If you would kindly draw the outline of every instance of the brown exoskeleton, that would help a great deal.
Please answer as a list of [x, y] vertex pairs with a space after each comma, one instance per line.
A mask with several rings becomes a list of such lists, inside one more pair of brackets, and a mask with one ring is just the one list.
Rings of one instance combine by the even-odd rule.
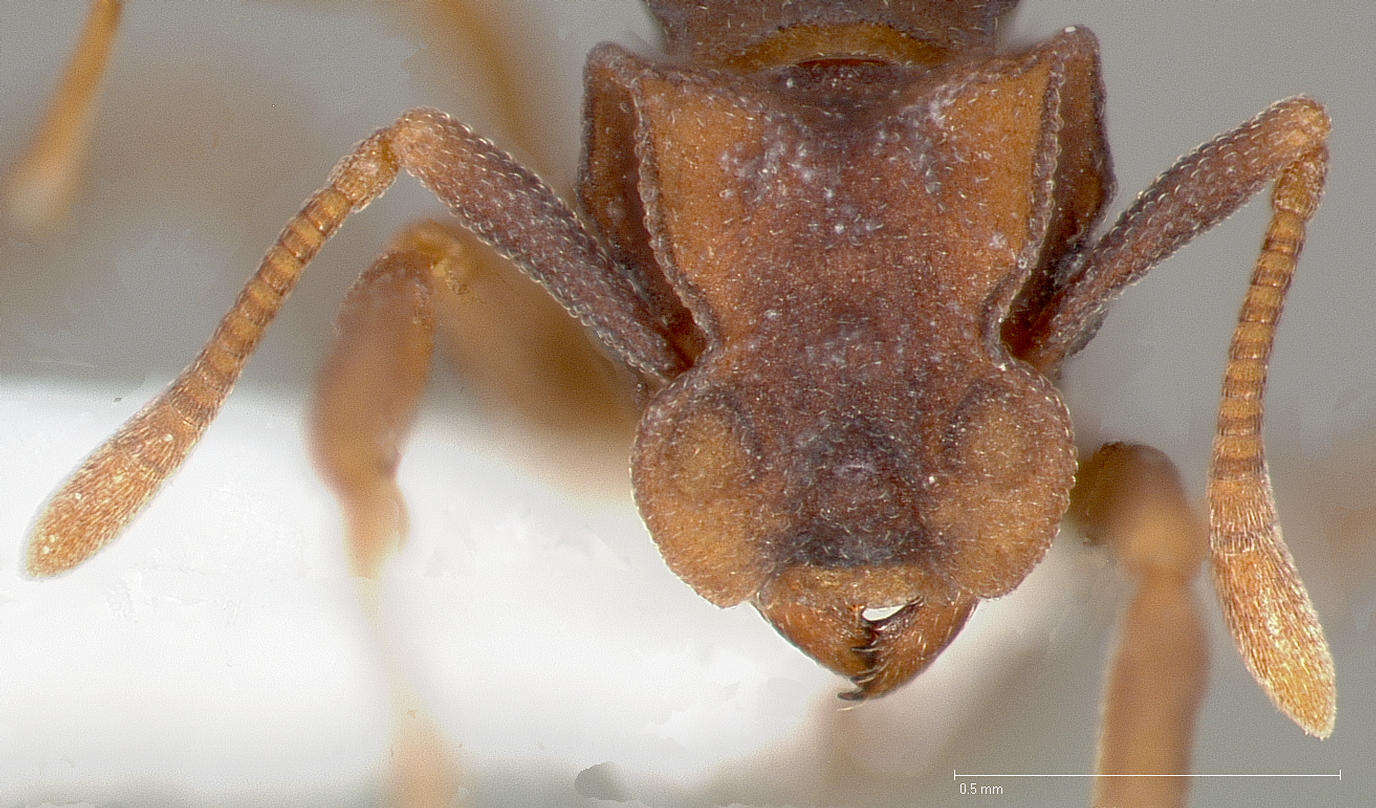
[[[1096, 247], [1087, 240], [1110, 186], [1098, 119], [1094, 45], [1083, 31], [1011, 57], [989, 55], [994, 8], [977, 9], [959, 26], [936, 25], [930, 7], [903, 18], [851, 3], [856, 17], [817, 23], [804, 5], [721, 36], [665, 4], [671, 49], [696, 68], [663, 66], [611, 49], [598, 50], [591, 64], [589, 159], [582, 199], [613, 260], [527, 175], [437, 114], [408, 115], [348, 161], [289, 231], [199, 364], [77, 476], [39, 528], [31, 564], [39, 570], [61, 569], [105, 542], [175, 466], [218, 406], [281, 291], [345, 212], [379, 193], [398, 162], [415, 170], [562, 297], [654, 392], [634, 461], [639, 502], [671, 566], [715, 603], [751, 600], [796, 644], [855, 680], [860, 695], [881, 693], [911, 676], [946, 644], [976, 601], [1011, 589], [1042, 554], [1062, 513], [1073, 470], [1067, 420], [1047, 377], [1092, 332], [1101, 305], [1146, 268], [1282, 171], [1295, 200], [1282, 196], [1278, 244], [1291, 244], [1316, 195], [1326, 121], [1307, 101], [1285, 103], [1198, 156], [1160, 185], [1177, 193], [1146, 198]], [[359, 291], [399, 302], [396, 322], [419, 324], [400, 344], [423, 349], [430, 244], [420, 237], [405, 240]], [[1224, 505], [1259, 496], [1260, 527], [1273, 528], [1257, 436], [1259, 408], [1219, 450], [1240, 477], [1230, 492], [1227, 463], [1214, 475], [1218, 541], [1230, 538]], [[1231, 406], [1243, 411], [1259, 400], [1258, 365], [1239, 355]], [[1288, 700], [1310, 731], [1323, 732], [1332, 713], [1318, 662], [1318, 701]], [[481, 154], [501, 170], [474, 173], [490, 193], [445, 184]], [[1253, 314], [1273, 320], [1280, 296], [1259, 288]], [[866, 607], [904, 606], [882, 622], [864, 619]], [[762, 35], [789, 21], [801, 24], [767, 41]], [[1268, 600], [1243, 592], [1240, 610]], [[373, 495], [371, 478], [346, 493]], [[361, 496], [362, 522], [378, 504]]]

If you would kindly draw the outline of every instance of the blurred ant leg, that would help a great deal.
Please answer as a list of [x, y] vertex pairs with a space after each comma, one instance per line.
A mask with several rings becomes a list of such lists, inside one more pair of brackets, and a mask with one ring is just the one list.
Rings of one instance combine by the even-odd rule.
[[0, 191], [5, 217], [27, 232], [39, 232], [52, 227], [68, 208], [85, 161], [98, 88], [106, 67], [123, 5], [122, 0], [94, 0], [77, 45], [42, 123], [29, 147], [7, 176]]
[[337, 322], [338, 336], [318, 378], [311, 421], [312, 448], [317, 467], [341, 502], [348, 530], [352, 567], [356, 575], [373, 579], [407, 530], [405, 508], [393, 476], [429, 374], [434, 334], [434, 287], [456, 270], [442, 228], [419, 225], [402, 233], [387, 252], [359, 278], [349, 292]]
[[[1124, 570], [1135, 580], [1135, 590], [1124, 614], [1119, 642], [1107, 679], [1092, 805], [1105, 807], [1130, 805], [1167, 808], [1186, 805], [1191, 753], [1194, 726], [1206, 685], [1208, 661], [1207, 639], [1192, 585], [1206, 552], [1206, 529], [1189, 504], [1173, 464], [1159, 451], [1143, 446], [1108, 443], [1081, 467], [1071, 511], [1090, 540], [1113, 547]], [[1121, 776], [1140, 774], [1174, 775], [1159, 777]]]
[[351, 287], [338, 320], [338, 334], [318, 380], [311, 420], [312, 448], [317, 467], [338, 498], [343, 513], [353, 569], [359, 580], [361, 603], [385, 663], [396, 715], [393, 769], [396, 804], [408, 807], [449, 804], [454, 792], [448, 754], [409, 684], [382, 621], [378, 576], [384, 562], [406, 534], [406, 507], [395, 482], [395, 471], [429, 374], [435, 325], [434, 292], [461, 271], [463, 256], [450, 234], [438, 225], [423, 223], [404, 230], [386, 253]]
[[464, 230], [445, 225], [465, 257], [466, 270], [456, 285], [436, 290], [436, 349], [441, 361], [455, 371], [467, 397], [473, 399], [483, 420], [485, 440], [507, 447], [512, 460], [578, 494], [597, 497], [625, 494], [627, 453], [639, 415], [632, 376], [605, 356], [577, 321], [573, 320], [550, 296]]
[[398, 697], [398, 722], [392, 754], [393, 794], [388, 804], [394, 808], [455, 808], [458, 790], [449, 752], [430, 718], [418, 710], [405, 705], [416, 701], [407, 694]]
[[[494, 405], [537, 427], [560, 432], [616, 421], [615, 399], [607, 388], [589, 388], [588, 379], [611, 369], [571, 318], [540, 288], [502, 267], [464, 231], [432, 220], [408, 227], [350, 289], [338, 320], [338, 334], [318, 380], [311, 420], [312, 449], [318, 470], [339, 499], [345, 522], [353, 570], [359, 577], [361, 601], [386, 662], [397, 716], [394, 752], [395, 805], [407, 806], [448, 805], [454, 793], [452, 768], [443, 741], [409, 684], [380, 617], [380, 573], [387, 558], [406, 536], [406, 508], [394, 474], [429, 374], [437, 329], [446, 329], [465, 381], [483, 395], [492, 387]], [[613, 430], [618, 465], [623, 476], [630, 421], [624, 430]]]
[[[529, 66], [511, 57], [510, 44], [514, 33], [509, 26], [510, 19], [499, 5], [458, 0], [426, 0], [418, 3], [407, 3], [395, 10], [408, 15], [407, 27], [426, 42], [426, 57], [407, 69], [423, 71], [425, 79], [443, 87], [453, 82], [456, 64], [472, 64], [462, 75], [482, 78], [481, 96], [491, 104], [494, 129], [502, 133], [504, 142], [529, 161], [527, 165], [538, 172], [558, 168], [547, 159], [550, 155], [547, 107], [529, 79]], [[468, 87], [466, 91], [476, 96], [478, 88]]]
[[219, 410], [263, 334], [307, 264], [351, 212], [366, 207], [391, 185], [400, 169], [405, 167], [452, 209], [460, 222], [545, 287], [618, 360], [649, 384], [664, 383], [683, 369], [684, 362], [635, 288], [592, 235], [542, 181], [460, 123], [433, 109], [414, 109], [364, 141], [334, 167], [329, 185], [316, 193], [288, 223], [199, 355], [162, 394], [148, 404], [87, 458], [50, 499], [31, 531], [26, 566], [33, 575], [54, 575], [76, 566], [114, 538], [181, 464]]
[[1307, 732], [1320, 738], [1331, 734], [1336, 710], [1334, 668], [1324, 633], [1280, 533], [1260, 429], [1267, 367], [1276, 327], [1309, 221], [1321, 197], [1327, 161], [1326, 139], [1331, 125], [1322, 107], [1307, 98], [1279, 102], [1242, 127], [1217, 138], [1181, 160], [1153, 183], [1070, 273], [1035, 324], [1022, 357], [1044, 372], [1054, 374], [1064, 360], [1085, 344], [1098, 327], [1108, 302], [1185, 242], [1234, 211], [1273, 178], [1272, 216], [1230, 346], [1209, 476], [1211, 567], [1228, 624], [1248, 669], [1278, 707]]

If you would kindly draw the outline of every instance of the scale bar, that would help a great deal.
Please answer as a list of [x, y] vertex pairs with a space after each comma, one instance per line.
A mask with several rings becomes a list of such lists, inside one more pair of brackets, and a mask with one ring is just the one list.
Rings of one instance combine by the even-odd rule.
[[1336, 773], [1176, 773], [1166, 774], [1144, 773], [1109, 774], [1077, 773], [968, 773], [961, 775], [953, 769], [953, 781], [963, 778], [976, 779], [1011, 778], [1062, 778], [1135, 777], [1242, 778], [1335, 778], [1341, 780], [1343, 771], [1339, 769]]

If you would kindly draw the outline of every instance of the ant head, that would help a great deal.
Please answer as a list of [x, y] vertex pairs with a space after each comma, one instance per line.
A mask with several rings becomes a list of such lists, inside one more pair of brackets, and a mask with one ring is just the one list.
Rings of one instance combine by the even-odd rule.
[[670, 55], [725, 67], [753, 67], [831, 56], [879, 57], [887, 61], [941, 62], [961, 52], [987, 49], [994, 44], [998, 20], [1015, 6], [1018, 0], [755, 0], [647, 0], [647, 5], [664, 32], [666, 49]]

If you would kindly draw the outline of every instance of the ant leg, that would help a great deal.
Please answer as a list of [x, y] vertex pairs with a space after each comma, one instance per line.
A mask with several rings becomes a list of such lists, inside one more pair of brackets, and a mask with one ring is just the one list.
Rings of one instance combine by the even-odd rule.
[[1158, 178], [1070, 274], [1039, 319], [1024, 358], [1045, 373], [1052, 373], [1093, 335], [1109, 302], [1182, 244], [1236, 210], [1269, 179], [1273, 179], [1272, 216], [1231, 343], [1209, 473], [1210, 538], [1212, 575], [1231, 631], [1249, 670], [1278, 707], [1310, 734], [1324, 738], [1332, 732], [1336, 700], [1333, 664], [1324, 633], [1280, 533], [1260, 429], [1267, 364], [1283, 302], [1305, 237], [1305, 224], [1318, 206], [1327, 162], [1328, 116], [1315, 101], [1299, 97], [1277, 103], [1249, 123], [1201, 147]]
[[122, 0], [94, 0], [77, 45], [42, 123], [28, 149], [5, 179], [0, 195], [6, 217], [26, 231], [39, 232], [49, 228], [65, 213], [76, 186], [88, 147], [97, 91], [107, 63], [123, 6]]
[[[484, 263], [486, 256], [457, 228], [429, 220], [408, 227], [350, 289], [338, 320], [338, 334], [319, 376], [310, 423], [312, 451], [317, 467], [341, 504], [353, 569], [359, 580], [361, 603], [387, 667], [396, 711], [393, 757], [395, 805], [410, 806], [451, 804], [455, 789], [451, 756], [410, 684], [385, 632], [380, 611], [382, 567], [408, 531], [405, 504], [394, 475], [429, 373], [433, 347], [440, 342], [474, 388], [492, 394], [503, 410], [551, 433], [577, 432], [577, 437], [599, 439], [603, 430], [621, 475], [632, 417], [621, 419], [611, 390], [588, 381], [611, 368], [562, 309], [535, 286]], [[586, 478], [588, 439], [569, 451], [569, 465]]]
[[1121, 634], [1107, 680], [1092, 806], [1185, 806], [1190, 779], [1180, 776], [1146, 777], [1103, 776], [1134, 774], [1182, 775], [1189, 773], [1194, 725], [1206, 685], [1208, 660], [1207, 637], [1192, 585], [1205, 554], [1205, 528], [1189, 504], [1173, 464], [1159, 451], [1143, 446], [1108, 443], [1082, 465], [1071, 512], [1092, 542], [1110, 545], [1137, 586], [1122, 620]]
[[315, 193], [285, 227], [200, 354], [171, 385], [91, 454], [52, 497], [33, 528], [26, 561], [31, 574], [57, 574], [75, 566], [112, 540], [182, 462], [213, 419], [273, 317], [307, 265], [351, 211], [363, 209], [386, 190], [404, 167], [451, 207], [461, 223], [542, 284], [614, 357], [652, 383], [664, 383], [682, 370], [685, 364], [636, 290], [595, 239], [542, 181], [458, 122], [435, 110], [415, 109], [366, 140], [334, 167], [328, 186]]
[[406, 532], [405, 507], [393, 477], [429, 373], [435, 331], [434, 302], [436, 281], [452, 277], [454, 257], [440, 228], [420, 225], [403, 232], [389, 249], [350, 289], [337, 322], [338, 334], [318, 378], [310, 424], [313, 456], [322, 476], [340, 500], [347, 528], [353, 572], [360, 577], [375, 578], [386, 558]]
[[393, 772], [398, 805], [448, 805], [454, 793], [450, 760], [439, 735], [411, 689], [382, 624], [379, 575], [384, 561], [406, 534], [405, 504], [393, 476], [429, 374], [435, 326], [435, 290], [453, 279], [464, 256], [456, 251], [453, 237], [440, 226], [424, 223], [405, 230], [349, 291], [338, 320], [338, 335], [318, 380], [310, 429], [316, 466], [340, 502], [362, 606], [387, 670], [395, 713]]

